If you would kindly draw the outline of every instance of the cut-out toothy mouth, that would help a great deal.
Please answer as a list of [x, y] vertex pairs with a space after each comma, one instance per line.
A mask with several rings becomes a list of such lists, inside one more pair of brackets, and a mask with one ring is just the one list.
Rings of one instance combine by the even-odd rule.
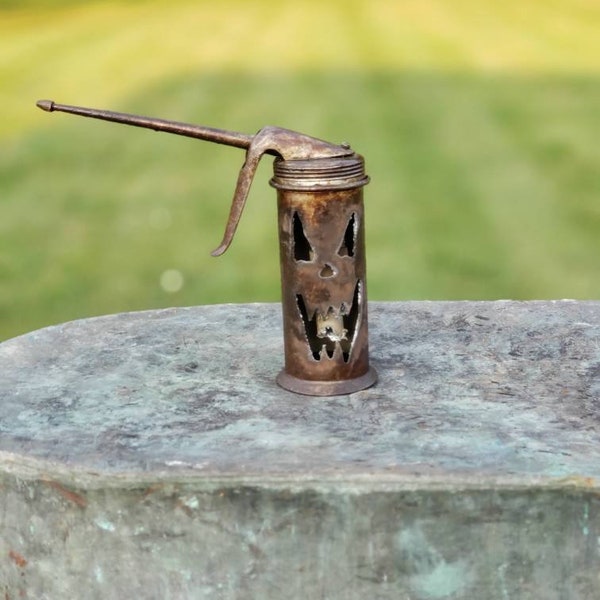
[[296, 295], [297, 304], [304, 326], [306, 336], [313, 358], [318, 361], [324, 358], [333, 359], [338, 356], [342, 356], [344, 363], [349, 361], [359, 322], [360, 312], [360, 306], [362, 302], [362, 286], [361, 281], [357, 281], [351, 305], [341, 304], [339, 308], [330, 306], [325, 313], [316, 308], [310, 316], [305, 302], [301, 294]]

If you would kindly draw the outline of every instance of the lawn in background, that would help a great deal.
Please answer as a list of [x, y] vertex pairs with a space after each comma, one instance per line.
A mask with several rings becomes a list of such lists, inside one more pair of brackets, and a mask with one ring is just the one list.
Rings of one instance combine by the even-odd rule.
[[243, 155], [242, 150], [35, 109], [38, 97], [251, 132], [273, 123], [336, 142], [347, 141], [365, 157], [372, 181], [365, 190], [370, 298], [380, 299], [600, 298], [600, 10], [595, 2], [582, 0], [477, 2], [463, 0], [279, 3], [233, 0], [220, 3], [168, 1], [96, 2], [0, 2], [0, 339], [73, 318], [145, 308], [223, 302], [275, 301], [279, 296], [275, 193], [268, 185], [272, 162], [267, 156], [259, 169], [232, 248], [218, 260], [208, 254], [220, 241]]

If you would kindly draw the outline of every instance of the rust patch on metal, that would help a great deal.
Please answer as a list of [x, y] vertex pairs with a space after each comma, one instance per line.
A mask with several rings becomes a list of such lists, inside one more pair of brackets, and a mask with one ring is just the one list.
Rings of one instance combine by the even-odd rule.
[[[362, 188], [368, 179], [364, 174], [362, 158], [357, 155], [345, 159], [301, 161], [296, 170], [287, 163], [295, 161], [276, 161], [275, 174], [272, 183], [278, 190], [278, 199], [284, 333], [285, 367], [278, 377], [278, 384], [293, 391], [311, 395], [347, 394], [372, 385], [376, 378], [374, 370], [369, 366], [363, 195]], [[344, 181], [343, 189], [336, 189], [336, 176]], [[327, 170], [327, 179], [318, 179], [317, 174]], [[299, 189], [304, 180], [305, 189]]]

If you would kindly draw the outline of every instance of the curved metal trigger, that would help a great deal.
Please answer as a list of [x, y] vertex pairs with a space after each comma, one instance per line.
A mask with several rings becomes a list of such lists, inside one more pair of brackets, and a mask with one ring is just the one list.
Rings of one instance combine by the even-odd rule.
[[289, 160], [332, 158], [350, 155], [354, 153], [347, 144], [337, 145], [290, 130], [272, 126], [262, 127], [255, 136], [251, 136], [238, 132], [124, 113], [69, 105], [59, 104], [51, 100], [41, 100], [36, 104], [43, 110], [49, 112], [57, 111], [161, 131], [246, 149], [246, 159], [239, 175], [222, 243], [211, 254], [218, 257], [225, 252], [231, 243], [239, 222], [257, 166], [263, 154], [267, 153]]
[[280, 128], [268, 126], [263, 128], [254, 136], [246, 153], [246, 158], [238, 176], [237, 182], [222, 242], [211, 252], [211, 256], [221, 256], [231, 244], [242, 214], [258, 164], [263, 155], [268, 153], [277, 156], [281, 156], [277, 141], [277, 133]]
[[230, 210], [223, 238], [219, 246], [211, 252], [212, 256], [217, 257], [223, 254], [229, 247], [236, 231], [247, 199], [251, 184], [257, 169], [258, 164], [264, 153], [269, 152], [269, 139], [262, 135], [263, 130], [260, 130], [256, 135], [248, 148], [245, 161], [239, 173], [235, 191]]
[[221, 243], [211, 254], [216, 257], [221, 255], [227, 250], [231, 243], [239, 222], [257, 166], [263, 154], [269, 154], [281, 157], [285, 160], [339, 157], [354, 154], [348, 145], [336, 145], [293, 131], [274, 126], [265, 126], [254, 136], [247, 150], [245, 162], [239, 174], [234, 195], [223, 239]]

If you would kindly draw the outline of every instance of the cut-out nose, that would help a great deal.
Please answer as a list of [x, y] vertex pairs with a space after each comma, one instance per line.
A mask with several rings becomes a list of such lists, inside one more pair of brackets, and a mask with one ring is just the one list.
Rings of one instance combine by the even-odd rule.
[[331, 278], [335, 276], [336, 275], [336, 271], [334, 269], [330, 264], [326, 263], [321, 270], [319, 274], [320, 277], [324, 279]]

